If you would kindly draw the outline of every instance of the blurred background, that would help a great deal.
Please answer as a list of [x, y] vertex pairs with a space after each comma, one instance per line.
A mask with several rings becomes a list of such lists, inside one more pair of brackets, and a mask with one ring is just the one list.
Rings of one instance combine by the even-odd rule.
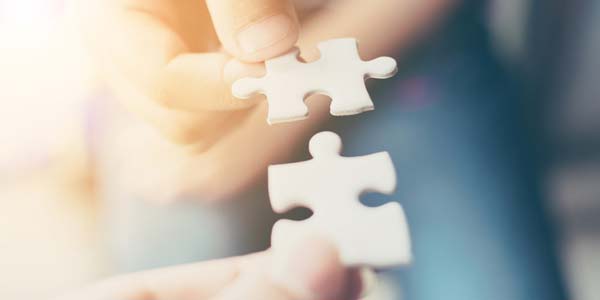
[[[245, 192], [248, 198], [263, 198], [234, 208], [227, 204], [191, 211], [189, 203], [171, 207], [138, 201], [124, 183], [139, 180], [153, 182], [138, 174], [134, 176], [121, 165], [127, 162], [133, 170], [137, 162], [123, 153], [137, 146], [126, 144], [132, 136], [147, 141], [158, 141], [160, 137], [144, 123], [130, 120], [121, 113], [99, 128], [97, 120], [113, 113], [108, 94], [95, 76], [68, 2], [63, 0], [0, 0], [0, 299], [28, 299], [49, 297], [111, 274], [235, 254], [259, 249], [268, 237], [269, 222], [249, 228], [241, 216], [255, 210], [259, 216], [265, 209], [263, 186]], [[514, 160], [515, 170], [498, 176], [512, 176], [533, 187], [536, 200], [526, 206], [542, 211], [525, 217], [542, 220], [505, 228], [509, 233], [501, 238], [501, 243], [512, 243], [511, 234], [518, 235], [522, 227], [544, 225], [524, 239], [544, 239], [546, 248], [517, 249], [512, 255], [545, 253], [541, 262], [552, 266], [539, 272], [553, 272], [545, 284], [556, 285], [555, 299], [595, 300], [600, 296], [600, 194], [600, 14], [600, 1], [538, 0], [497, 0], [484, 3], [476, 17], [466, 16], [468, 10], [461, 10], [443, 26], [460, 26], [462, 18], [471, 19], [486, 32], [483, 44], [489, 46], [490, 56], [480, 60], [454, 46], [449, 37], [424, 45], [433, 59], [409, 56], [397, 82], [402, 87], [404, 120], [425, 114], [432, 97], [445, 98], [445, 89], [430, 88], [428, 81], [463, 75], [451, 60], [473, 61], [479, 71], [464, 78], [478, 78], [491, 69], [502, 69], [501, 79], [511, 84], [500, 85], [514, 102], [510, 107], [510, 120], [503, 115], [490, 118], [491, 122], [509, 122], [512, 129], [502, 132], [514, 138], [527, 159], [524, 163]], [[385, 279], [396, 291], [381, 292], [380, 299], [424, 299], [426, 294], [416, 292], [421, 286], [453, 297], [452, 282], [442, 281], [430, 272], [420, 271], [419, 260], [429, 255], [419, 237], [427, 236], [426, 223], [436, 223], [437, 227], [453, 226], [438, 219], [419, 219], [418, 204], [406, 204], [408, 219], [415, 210], [411, 229], [417, 242], [415, 275], [408, 269], [399, 275], [400, 281]], [[464, 147], [447, 149], [471, 154], [458, 159], [456, 175], [468, 171], [470, 159], [478, 159], [481, 150], [450, 131], [438, 138], [451, 140]], [[181, 227], [163, 221], [165, 209], [187, 224], [186, 228], [198, 226], [204, 230], [179, 235]], [[489, 85], [473, 80], [461, 88], [496, 91], [494, 74]], [[408, 156], [405, 170], [419, 174], [415, 169], [432, 162]], [[478, 44], [479, 30], [460, 34], [463, 45]], [[439, 177], [423, 183], [431, 190], [455, 179]], [[512, 210], [499, 206], [486, 209], [499, 215], [488, 214], [486, 218], [513, 218], [499, 213]], [[427, 64], [446, 67], [444, 76], [429, 76]], [[472, 112], [486, 119], [489, 113], [508, 109], [502, 105]], [[431, 114], [454, 124], [462, 124], [461, 114], [454, 120], [440, 110]], [[467, 177], [462, 185], [484, 189], [478, 179]], [[495, 148], [498, 153], [515, 150], [504, 140]], [[522, 299], [509, 291], [496, 299]], [[431, 269], [452, 267], [431, 260]], [[475, 248], [481, 239], [459, 241]], [[443, 252], [443, 240], [428, 247]], [[484, 274], [493, 261], [487, 261], [478, 270]], [[464, 56], [439, 54], [453, 51], [461, 52]], [[490, 170], [491, 178], [505, 169]], [[382, 86], [379, 95], [391, 95]], [[176, 245], [195, 244], [187, 250]], [[461, 270], [449, 272], [460, 278]], [[518, 277], [509, 270], [503, 275]], [[106, 138], [107, 132], [120, 134]], [[254, 235], [258, 242], [248, 242]], [[347, 126], [333, 123], [334, 128]]]

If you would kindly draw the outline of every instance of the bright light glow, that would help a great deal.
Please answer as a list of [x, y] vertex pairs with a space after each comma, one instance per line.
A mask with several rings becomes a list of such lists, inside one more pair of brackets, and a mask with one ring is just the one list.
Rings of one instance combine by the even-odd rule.
[[80, 105], [89, 85], [87, 58], [76, 33], [76, 27], [64, 20], [61, 8], [62, 1], [48, 0], [0, 0], [0, 107], [0, 169], [0, 179], [5, 171], [26, 167], [35, 161], [29, 157], [46, 157], [48, 152], [58, 143], [64, 142], [56, 136], [78, 126], [77, 122]]
[[57, 13], [63, 1], [45, 0], [0, 0], [0, 22], [3, 26], [18, 27], [40, 27], [49, 24]]
[[28, 45], [39, 44], [40, 40], [45, 40], [45, 36], [55, 28], [61, 9], [64, 4], [62, 0], [0, 0], [0, 35], [4, 41], [8, 44], [27, 46]]

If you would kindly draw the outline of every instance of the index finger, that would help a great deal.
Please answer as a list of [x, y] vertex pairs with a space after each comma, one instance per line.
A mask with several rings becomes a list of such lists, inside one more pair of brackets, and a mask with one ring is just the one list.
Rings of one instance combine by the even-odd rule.
[[253, 101], [243, 101], [233, 98], [230, 92], [230, 85], [235, 79], [245, 76], [254, 76], [262, 74], [262, 66], [240, 64], [223, 52], [218, 52], [218, 40], [210, 22], [210, 18], [204, 1], [190, 0], [171, 1], [167, 0], [144, 1], [140, 0], [113, 0], [111, 1], [93, 1], [94, 5], [86, 7], [86, 36], [96, 56], [100, 58], [102, 69], [109, 69], [110, 73], [118, 72], [125, 81], [147, 98], [170, 110], [196, 111], [241, 109], [253, 105]]
[[[249, 257], [236, 257], [187, 265], [165, 269], [161, 269], [132, 275], [130, 279], [123, 282], [124, 289], [135, 290], [142, 295], [149, 294], [153, 296], [153, 299], [173, 299], [190, 300], [207, 299], [217, 294], [237, 277], [242, 263]], [[253, 256], [259, 256], [264, 254], [260, 253]]]
[[[105, 281], [79, 293], [68, 296], [60, 300], [91, 299], [103, 300], [114, 299], [132, 300], [139, 299], [171, 299], [192, 300], [207, 299], [219, 293], [224, 287], [232, 282], [238, 275], [240, 267], [247, 257], [237, 257], [198, 263], [125, 275]], [[259, 253], [251, 257], [264, 255]]]

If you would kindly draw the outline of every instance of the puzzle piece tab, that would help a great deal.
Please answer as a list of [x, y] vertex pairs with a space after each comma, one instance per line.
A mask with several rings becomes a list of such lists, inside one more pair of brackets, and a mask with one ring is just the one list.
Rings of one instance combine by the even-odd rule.
[[297, 246], [296, 242], [308, 236], [318, 236], [326, 238], [333, 242], [338, 248], [341, 260], [345, 265], [354, 266], [388, 267], [408, 263], [411, 259], [411, 249], [408, 228], [403, 211], [400, 205], [394, 202], [373, 208], [362, 205], [359, 200], [359, 195], [367, 190], [390, 194], [394, 191], [396, 183], [395, 171], [389, 154], [385, 152], [356, 157], [340, 157], [342, 145], [340, 137], [333, 132], [320, 132], [311, 139], [309, 149], [314, 159], [302, 162], [270, 166], [268, 171], [269, 183], [269, 194], [272, 207], [276, 212], [281, 213], [298, 206], [309, 207], [314, 213], [309, 219], [303, 221], [281, 220], [274, 225], [272, 235], [272, 246], [275, 250]]
[[391, 77], [397, 72], [396, 61], [390, 57], [381, 57], [368, 61], [361, 60], [358, 51], [356, 40], [351, 38], [342, 38], [323, 42], [318, 45], [321, 55], [319, 60], [309, 63], [303, 63], [298, 60], [299, 51], [297, 48], [282, 56], [266, 61], [266, 75], [261, 78], [245, 78], [237, 80], [232, 87], [232, 94], [239, 98], [248, 98], [257, 93], [265, 94], [269, 105], [269, 111], [267, 120], [269, 124], [305, 119], [308, 115], [308, 109], [304, 102], [307, 96], [314, 93], [328, 95], [331, 99], [330, 111], [332, 115], [338, 116], [351, 115], [375, 109], [373, 103], [366, 89], [365, 80], [369, 78], [377, 78], [382, 79]]

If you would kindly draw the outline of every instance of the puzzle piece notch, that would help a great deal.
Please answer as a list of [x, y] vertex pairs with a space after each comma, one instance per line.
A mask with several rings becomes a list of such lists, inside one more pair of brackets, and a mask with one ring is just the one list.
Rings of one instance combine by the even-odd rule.
[[302, 221], [280, 220], [273, 226], [272, 245], [274, 249], [291, 247], [305, 236], [322, 236], [330, 240], [338, 247], [342, 262], [349, 266], [366, 265], [376, 267], [386, 267], [408, 263], [411, 257], [409, 232], [401, 205], [392, 202], [376, 208], [364, 207], [359, 200], [359, 195], [368, 190], [391, 194], [395, 188], [396, 179], [392, 161], [386, 152], [356, 157], [343, 157], [339, 155], [342, 148], [341, 139], [333, 132], [321, 132], [314, 136], [309, 143], [309, 149], [314, 158], [307, 161], [269, 167], [269, 194], [272, 207], [277, 212], [281, 213], [298, 206], [304, 206], [312, 209], [313, 214], [309, 219]]
[[[340, 155], [343, 148], [341, 138], [333, 132], [326, 131], [318, 133], [312, 137], [309, 143], [309, 151], [314, 158], [308, 161], [269, 166], [268, 171], [269, 179], [269, 194], [274, 211], [281, 213], [298, 206], [310, 206], [315, 211], [336, 211], [341, 207], [350, 206], [363, 207], [357, 199], [361, 193], [369, 191], [392, 194], [396, 187], [396, 176], [392, 161], [387, 151], [356, 157], [344, 157]], [[313, 200], [329, 196], [332, 200], [322, 201]], [[304, 182], [304, 186], [297, 183]], [[307, 189], [306, 185], [312, 187]]]
[[364, 61], [359, 57], [356, 39], [344, 38], [326, 41], [321, 43], [317, 46], [321, 53], [321, 57], [313, 62], [305, 63], [298, 60], [299, 51], [297, 48], [279, 57], [266, 61], [267, 74], [261, 78], [246, 78], [240, 79], [233, 84], [232, 89], [233, 95], [239, 98], [248, 98], [257, 93], [265, 94], [269, 104], [268, 120], [269, 124], [305, 119], [308, 115], [308, 109], [304, 101], [309, 94], [324, 94], [331, 98], [330, 111], [332, 115], [339, 116], [356, 114], [374, 109], [373, 103], [369, 95], [364, 81], [368, 78], [384, 79], [393, 76], [397, 70], [396, 61], [391, 57], [382, 57], [368, 61]]

